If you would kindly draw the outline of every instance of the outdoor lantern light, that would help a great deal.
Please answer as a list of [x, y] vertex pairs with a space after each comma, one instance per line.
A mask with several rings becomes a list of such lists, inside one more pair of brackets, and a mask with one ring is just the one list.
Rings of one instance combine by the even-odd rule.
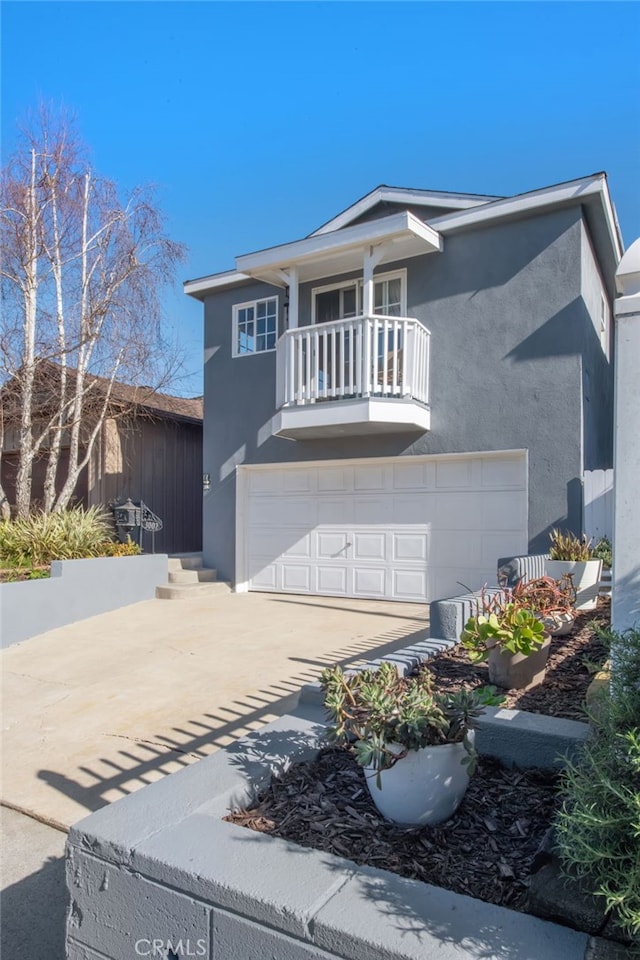
[[141, 508], [132, 502], [130, 496], [124, 503], [118, 506], [114, 507], [115, 521], [116, 525], [128, 529], [141, 526]]

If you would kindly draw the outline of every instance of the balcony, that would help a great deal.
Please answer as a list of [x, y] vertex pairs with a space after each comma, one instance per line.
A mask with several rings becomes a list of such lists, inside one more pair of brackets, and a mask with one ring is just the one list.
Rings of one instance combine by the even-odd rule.
[[405, 432], [423, 433], [430, 428], [429, 393], [429, 364], [430, 332], [415, 319], [376, 315], [369, 315], [287, 330], [277, 344], [277, 411], [272, 424], [272, 434], [291, 439], [309, 439]]

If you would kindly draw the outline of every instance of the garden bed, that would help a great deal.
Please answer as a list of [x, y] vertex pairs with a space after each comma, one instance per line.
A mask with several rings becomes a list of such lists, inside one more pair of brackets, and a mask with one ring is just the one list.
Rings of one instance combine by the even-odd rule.
[[[525, 691], [500, 691], [505, 695], [504, 707], [571, 720], [584, 720], [586, 692], [594, 674], [608, 657], [607, 645], [595, 634], [593, 624], [608, 628], [610, 621], [610, 599], [599, 598], [597, 610], [584, 612], [578, 616], [571, 633], [566, 636], [552, 638], [544, 683]], [[472, 688], [489, 684], [487, 664], [471, 665], [467, 652], [460, 644], [428, 660], [428, 668], [433, 675], [438, 690], [452, 692], [463, 687]]]
[[[321, 751], [316, 760], [293, 765], [285, 774], [274, 778], [253, 807], [231, 813], [229, 822], [353, 860], [358, 864], [376, 867], [513, 909], [524, 910], [531, 871], [557, 806], [557, 770], [507, 769], [492, 757], [481, 757], [467, 793], [456, 814], [446, 823], [433, 827], [401, 828], [380, 817], [370, 797], [362, 770], [344, 748], [331, 748]], [[597, 610], [580, 614], [569, 636], [553, 638], [544, 682], [527, 691], [504, 691], [504, 707], [571, 720], [585, 720], [584, 698], [595, 671], [607, 658], [606, 644], [597, 636], [593, 625], [609, 626], [610, 600], [600, 599]], [[465, 650], [458, 645], [429, 659], [422, 667], [433, 674], [437, 689], [452, 691], [488, 684], [487, 664], [471, 665]]]
[[382, 818], [372, 803], [362, 769], [344, 748], [323, 749], [315, 761], [298, 763], [271, 782], [254, 807], [227, 816], [229, 822], [350, 859], [356, 863], [379, 868], [513, 909], [523, 909], [532, 862], [543, 840], [557, 804], [557, 773], [547, 770], [507, 770], [496, 760], [481, 757], [464, 800], [453, 818], [438, 826], [415, 828], [399, 827]]

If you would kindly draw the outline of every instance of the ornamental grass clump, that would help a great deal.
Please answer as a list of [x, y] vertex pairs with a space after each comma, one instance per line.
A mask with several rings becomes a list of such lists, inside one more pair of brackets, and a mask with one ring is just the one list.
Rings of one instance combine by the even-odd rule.
[[549, 553], [549, 558], [554, 561], [583, 562], [594, 559], [594, 553], [591, 546], [592, 541], [585, 536], [579, 538], [572, 532], [564, 533], [557, 529], [553, 529], [550, 535], [551, 545]]
[[611, 685], [592, 717], [593, 732], [577, 761], [568, 762], [562, 774], [561, 785], [562, 806], [556, 820], [557, 847], [567, 872], [582, 877], [593, 894], [602, 897], [640, 953], [640, 629], [631, 629], [621, 634], [610, 632], [606, 635], [611, 643], [612, 674]]
[[100, 556], [102, 544], [111, 537], [112, 529], [108, 515], [102, 507], [92, 506], [86, 510], [82, 507], [53, 513], [35, 513], [30, 516], [0, 523], [0, 563], [9, 566], [34, 567], [48, 564], [54, 560], [76, 559]]

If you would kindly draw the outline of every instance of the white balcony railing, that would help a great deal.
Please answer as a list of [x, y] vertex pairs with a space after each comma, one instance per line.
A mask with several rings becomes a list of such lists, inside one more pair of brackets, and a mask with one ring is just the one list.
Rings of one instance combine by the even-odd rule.
[[372, 315], [291, 329], [282, 336], [277, 345], [277, 407], [360, 397], [410, 398], [429, 404], [429, 364], [430, 332], [415, 319]]

